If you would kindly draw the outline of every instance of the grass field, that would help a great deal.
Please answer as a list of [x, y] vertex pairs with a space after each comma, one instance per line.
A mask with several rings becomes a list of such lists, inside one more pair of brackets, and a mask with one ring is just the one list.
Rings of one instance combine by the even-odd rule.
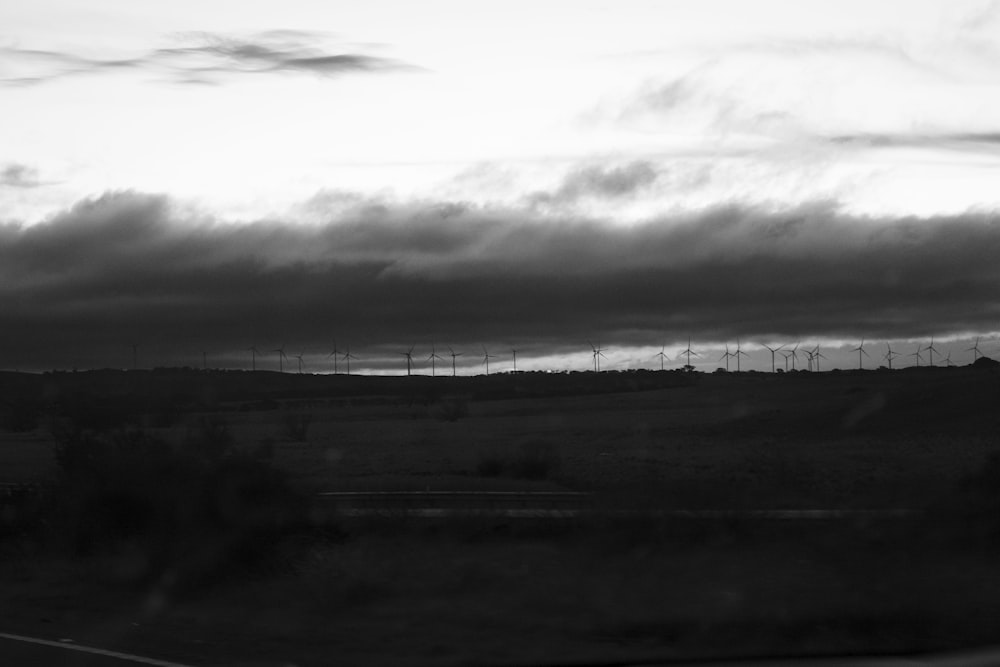
[[[327, 392], [320, 378], [279, 378], [270, 394], [265, 380], [227, 389], [226, 379], [171, 380], [167, 391], [153, 374], [144, 377], [147, 410], [125, 416], [123, 425], [183, 451], [222, 439], [285, 472], [292, 487], [307, 496], [318, 490], [588, 490], [604, 509], [912, 508], [928, 512], [908, 520], [819, 522], [705, 521], [586, 517], [564, 522], [520, 522], [486, 518], [415, 522], [402, 518], [341, 520], [320, 529], [300, 527], [273, 543], [249, 542], [270, 555], [251, 567], [223, 561], [210, 579], [185, 580], [185, 569], [172, 561], [148, 578], [150, 553], [129, 539], [77, 556], [28, 538], [4, 538], [3, 627], [64, 634], [211, 664], [328, 664], [332, 656], [349, 664], [518, 664], [723, 655], [791, 655], [911, 651], [972, 646], [1000, 642], [1000, 580], [993, 472], [982, 473], [998, 445], [1000, 377], [968, 367], [903, 373], [665, 374], [666, 378], [583, 375], [566, 391], [538, 386], [530, 375], [490, 378], [490, 385], [414, 377], [423, 389], [415, 393], [402, 377], [353, 394], [339, 377]], [[52, 454], [65, 416], [47, 407], [34, 428], [0, 434], [0, 464], [7, 481], [59, 478]], [[168, 418], [151, 411], [166, 391], [181, 405]], [[211, 401], [185, 400], [185, 381], [198, 393]], [[200, 559], [215, 553], [194, 545]]]

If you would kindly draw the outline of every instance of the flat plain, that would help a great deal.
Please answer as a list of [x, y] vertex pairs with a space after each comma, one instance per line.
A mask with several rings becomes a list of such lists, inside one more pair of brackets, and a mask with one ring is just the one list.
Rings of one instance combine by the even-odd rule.
[[[324, 491], [570, 491], [590, 493], [595, 513], [565, 521], [520, 521], [489, 516], [421, 522], [405, 517], [330, 519], [282, 539], [265, 570], [182, 587], [169, 565], [154, 578], [142, 577], [145, 557], [136, 545], [120, 544], [80, 557], [37, 546], [32, 540], [5, 538], [4, 627], [10, 630], [48, 630], [207, 664], [326, 664], [333, 657], [355, 664], [560, 664], [600, 661], [919, 651], [977, 646], [999, 641], [1000, 587], [994, 524], [980, 516], [995, 500], [981, 492], [998, 444], [1000, 376], [986, 362], [976, 367], [810, 373], [722, 373], [646, 372], [383, 378], [179, 370], [4, 376], [8, 423], [15, 409], [38, 417], [0, 434], [0, 469], [6, 482], [59, 480], [58, 439], [68, 420], [97, 432], [140, 431], [174, 448], [196, 447], [211, 432], [280, 471], [302, 498]], [[656, 510], [796, 509], [913, 510], [917, 518], [810, 521], [664, 519]]]

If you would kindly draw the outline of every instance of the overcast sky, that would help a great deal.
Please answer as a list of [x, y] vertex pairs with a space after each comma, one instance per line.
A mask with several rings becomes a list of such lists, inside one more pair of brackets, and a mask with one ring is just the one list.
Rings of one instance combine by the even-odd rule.
[[144, 365], [199, 364], [203, 350], [219, 366], [249, 364], [248, 346], [305, 354], [310, 370], [329, 370], [332, 344], [350, 345], [370, 372], [398, 372], [400, 348], [426, 359], [432, 344], [464, 351], [465, 372], [480, 371], [481, 347], [520, 348], [519, 367], [588, 368], [590, 341], [608, 348], [610, 368], [658, 367], [661, 346], [673, 357], [693, 337], [704, 369], [717, 367], [720, 345], [740, 337], [755, 354], [751, 367], [771, 367], [760, 343], [824, 343], [832, 366], [857, 364], [849, 351], [862, 337], [874, 342], [873, 367], [891, 340], [910, 349], [933, 335], [964, 364], [976, 334], [995, 347], [1000, 295], [1000, 2], [960, 1], [458, 2], [220, 1], [36, 0], [0, 5], [0, 368], [124, 366], [131, 362], [131, 344], [140, 345]]

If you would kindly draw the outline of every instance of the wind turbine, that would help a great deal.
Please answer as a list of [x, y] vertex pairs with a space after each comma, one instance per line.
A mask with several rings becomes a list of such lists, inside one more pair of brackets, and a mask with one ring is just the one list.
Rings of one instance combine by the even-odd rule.
[[979, 349], [980, 336], [977, 336], [976, 340], [973, 346], [967, 349], [966, 351], [973, 351], [974, 355], [974, 363], [977, 361], [979, 356], [983, 356]]
[[887, 351], [883, 358], [887, 361], [889, 370], [892, 370], [892, 362], [895, 357], [900, 356], [901, 353], [895, 352], [891, 349], [891, 344], [887, 341]]
[[918, 345], [916, 351], [906, 356], [915, 357], [917, 367], [919, 367], [922, 359], [921, 352], [921, 347], [918, 342]]
[[780, 352], [784, 358], [785, 362], [785, 367], [784, 369], [787, 373], [789, 369], [789, 361], [793, 356], [791, 350], [784, 350]]
[[765, 344], [761, 343], [761, 345], [770, 351], [772, 359], [772, 373], [776, 372], [775, 365], [775, 353], [781, 350], [785, 345], [778, 346], [777, 348], [773, 348]]
[[513, 370], [514, 373], [518, 372], [517, 371], [517, 364], [516, 366], [517, 358], [517, 354], [518, 350], [514, 348], [512, 348]]
[[815, 367], [816, 372], [820, 372], [820, 368], [819, 359], [821, 358], [826, 359], [827, 357], [821, 353], [819, 344], [817, 344], [813, 351], [813, 359], [815, 362], [816, 369]]
[[432, 352], [428, 359], [432, 364], [432, 377], [436, 376], [436, 359], [442, 359], [442, 357], [436, 354], [436, 350], [434, 345], [432, 343]]
[[594, 372], [600, 372], [600, 358], [602, 357], [606, 358], [601, 347], [599, 342], [596, 347], [592, 344], [588, 342], [592, 348], [594, 367]]
[[660, 370], [663, 371], [664, 369], [664, 360], [669, 361], [669, 357], [665, 352], [665, 345], [661, 347], [661, 351], [653, 357], [660, 357]]
[[796, 369], [797, 354], [797, 350], [800, 344], [801, 343], [796, 343], [794, 347], [789, 351], [792, 362], [792, 370], [795, 371]]
[[725, 360], [726, 366], [726, 371], [729, 372], [729, 360], [732, 355], [729, 350], [728, 343], [726, 343], [726, 348], [725, 353], [717, 360]]
[[953, 363], [951, 360], [951, 350], [949, 350], [948, 354], [945, 360], [946, 367], [950, 367], [955, 365]]
[[284, 344], [280, 348], [272, 350], [272, 352], [277, 352], [279, 356], [279, 372], [283, 372], [283, 360], [287, 359], [287, 355], [284, 351]]
[[934, 337], [932, 336], [930, 344], [923, 351], [928, 351], [929, 355], [929, 365], [934, 366], [933, 356], [934, 352], [938, 352], [937, 348], [934, 347]]
[[303, 362], [304, 350], [302, 354], [301, 352], [300, 354], [295, 356], [298, 362], [298, 373], [302, 375]]
[[857, 351], [859, 354], [859, 370], [863, 369], [862, 359], [862, 355], [870, 357], [870, 356], [867, 352], [863, 347], [864, 343], [864, 339], [862, 339], [861, 342], [857, 348], [852, 349], [852, 351]]
[[252, 346], [247, 349], [252, 352], [252, 371], [256, 371], [255, 363], [255, 359], [256, 355], [259, 351], [258, 350], [255, 346]]
[[691, 342], [691, 337], [689, 336], [688, 344], [687, 348], [679, 353], [687, 356], [687, 366], [692, 368], [690, 361], [691, 355], [693, 354], [696, 356], [701, 356], [700, 354], [692, 350], [690, 346]]
[[358, 358], [350, 352], [350, 346], [348, 345], [345, 353], [343, 357], [346, 363], [346, 370], [348, 375], [350, 375], [350, 362], [352, 359], [357, 360]]
[[411, 376], [412, 352], [415, 346], [411, 346], [411, 347], [408, 351], [397, 353], [406, 357], [407, 367], [407, 376]]
[[734, 354], [737, 361], [737, 372], [741, 372], [741, 361], [740, 357], [745, 356], [750, 357], [747, 353], [741, 350], [741, 343], [739, 337], [737, 339], [737, 350]]
[[338, 374], [338, 358], [339, 350], [338, 350], [336, 341], [334, 338], [333, 345], [333, 351], [327, 355], [327, 359], [328, 358], [332, 357], [334, 362], [334, 375]]
[[456, 356], [462, 356], [463, 353], [457, 353], [449, 346], [450, 355], [452, 358], [453, 377], [455, 377], [457, 373], [456, 370]]
[[484, 358], [483, 362], [486, 367], [486, 375], [489, 376], [489, 359], [497, 357], [494, 355], [490, 355], [487, 349], [484, 345], [482, 348], [484, 352]]

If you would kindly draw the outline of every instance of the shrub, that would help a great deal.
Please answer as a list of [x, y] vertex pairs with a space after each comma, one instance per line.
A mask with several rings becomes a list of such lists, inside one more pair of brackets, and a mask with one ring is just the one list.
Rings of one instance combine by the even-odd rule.
[[476, 471], [480, 476], [489, 477], [495, 477], [503, 475], [513, 478], [535, 480], [548, 478], [558, 470], [561, 460], [557, 450], [552, 444], [541, 441], [528, 441], [519, 445], [515, 451], [506, 457], [494, 451], [482, 453], [477, 463]]
[[[288, 485], [282, 472], [264, 462], [237, 453], [232, 449], [173, 446], [138, 429], [99, 435], [80, 431], [64, 434], [55, 451], [60, 476], [51, 495], [52, 537], [75, 555], [129, 553], [142, 565], [128, 575], [132, 583], [154, 580], [169, 571], [179, 579], [179, 585], [214, 581], [222, 574], [262, 565], [274, 554], [280, 537], [295, 528], [307, 509]], [[219, 440], [230, 441], [227, 430], [224, 437], [215, 432]]]

